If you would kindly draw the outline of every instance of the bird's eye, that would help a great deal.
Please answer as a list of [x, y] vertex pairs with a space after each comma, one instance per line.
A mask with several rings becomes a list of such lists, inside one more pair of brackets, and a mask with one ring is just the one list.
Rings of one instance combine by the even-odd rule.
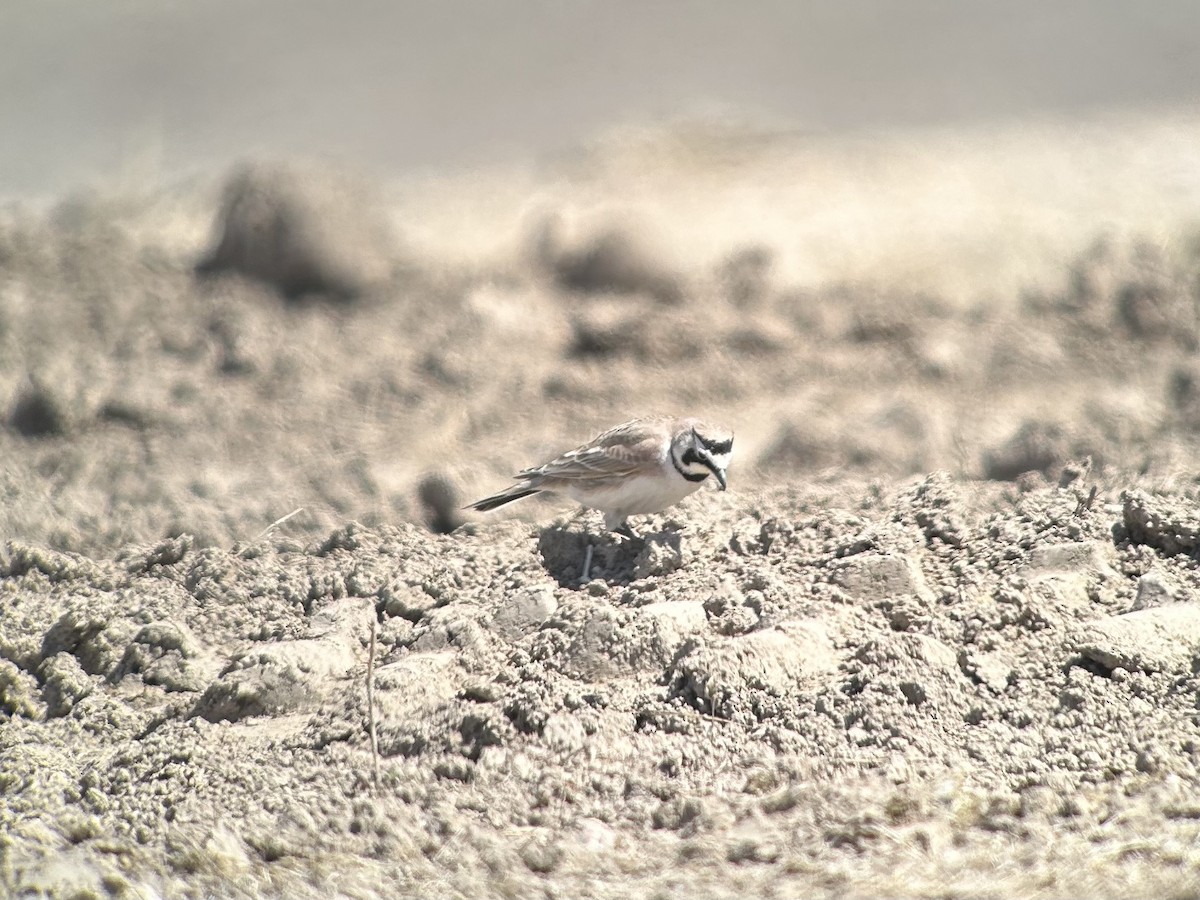
[[694, 448], [688, 448], [682, 455], [680, 459], [681, 463], [685, 465], [691, 465], [701, 462]]

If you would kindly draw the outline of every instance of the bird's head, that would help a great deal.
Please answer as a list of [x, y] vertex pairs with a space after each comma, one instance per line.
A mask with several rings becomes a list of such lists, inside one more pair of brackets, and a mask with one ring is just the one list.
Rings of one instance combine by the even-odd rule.
[[722, 491], [727, 488], [727, 470], [731, 460], [734, 434], [725, 429], [695, 420], [687, 420], [672, 442], [671, 453], [677, 469], [687, 480], [701, 482], [710, 474], [714, 475]]

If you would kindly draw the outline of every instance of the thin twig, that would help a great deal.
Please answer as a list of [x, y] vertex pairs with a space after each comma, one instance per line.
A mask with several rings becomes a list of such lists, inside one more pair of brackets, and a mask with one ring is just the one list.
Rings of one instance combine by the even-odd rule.
[[304, 506], [296, 509], [284, 516], [276, 520], [260, 532], [254, 539], [256, 542], [264, 537], [274, 529], [305, 510]]
[[374, 674], [376, 647], [377, 618], [372, 609], [367, 679], [367, 687], [368, 723], [373, 765], [373, 776], [375, 788], [378, 789], [380, 780], [380, 765], [375, 715], [374, 694]]

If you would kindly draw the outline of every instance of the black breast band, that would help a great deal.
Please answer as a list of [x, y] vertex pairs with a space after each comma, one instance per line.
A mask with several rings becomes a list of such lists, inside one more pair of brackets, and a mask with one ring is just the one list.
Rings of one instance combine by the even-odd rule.
[[[683, 469], [673, 453], [670, 454], [673, 465], [678, 473], [686, 480], [690, 482], [701, 482], [709, 476], [709, 472], [693, 473], [689, 473]], [[699, 461], [695, 458], [695, 454], [689, 449], [685, 454], [685, 460], [689, 453], [693, 458], [688, 462]]]

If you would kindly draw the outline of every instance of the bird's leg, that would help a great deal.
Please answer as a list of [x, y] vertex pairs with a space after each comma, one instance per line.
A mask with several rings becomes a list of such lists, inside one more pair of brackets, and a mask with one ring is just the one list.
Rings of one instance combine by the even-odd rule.
[[586, 546], [585, 559], [581, 579], [583, 583], [587, 583], [590, 579], [590, 571], [594, 550], [593, 544], [589, 541]]

